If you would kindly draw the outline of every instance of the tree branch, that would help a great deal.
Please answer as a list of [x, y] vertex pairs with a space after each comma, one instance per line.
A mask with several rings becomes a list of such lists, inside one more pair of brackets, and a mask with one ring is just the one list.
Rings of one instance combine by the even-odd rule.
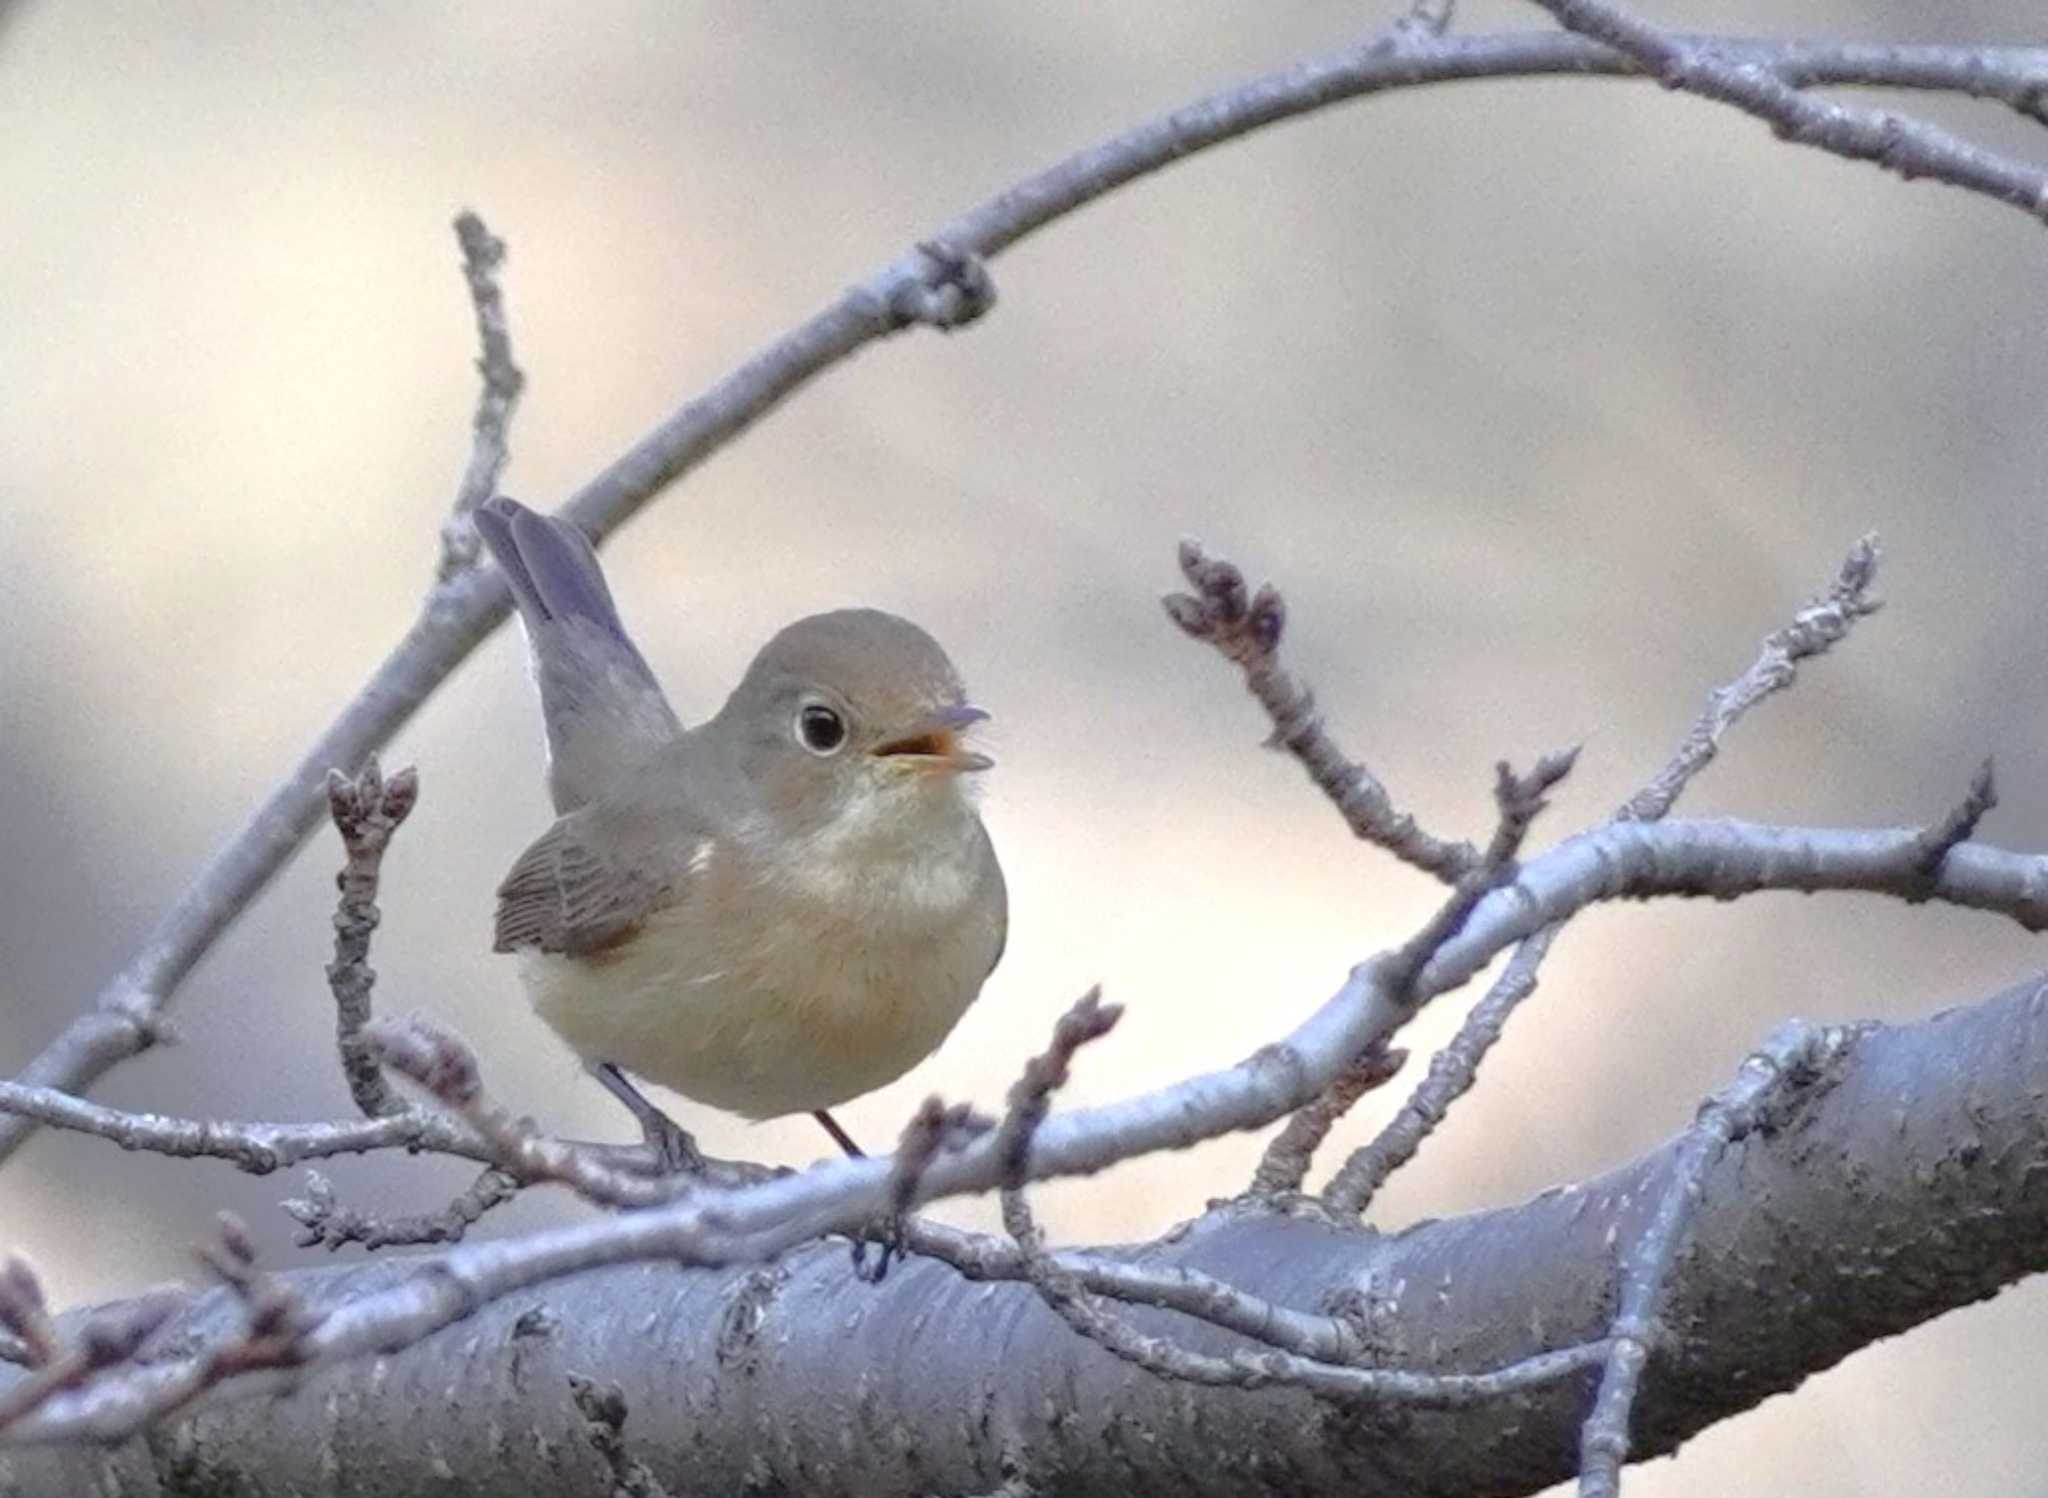
[[[1927, 872], [1923, 831], [1849, 832], [1667, 821], [1611, 824], [1568, 841], [1522, 868], [1517, 880], [1486, 895], [1420, 970], [1411, 972], [1399, 948], [1359, 963], [1342, 989], [1280, 1044], [1266, 1046], [1245, 1061], [1126, 1101], [1048, 1118], [1035, 1131], [1023, 1170], [1032, 1179], [1097, 1171], [1121, 1160], [1264, 1125], [1314, 1099], [1353, 1058], [1411, 1016], [1417, 1003], [1468, 981], [1501, 950], [1599, 900], [1681, 895], [1726, 899], [1763, 889], [1869, 891], [1995, 910], [2033, 930], [2048, 929], [2048, 862], [1963, 842]], [[461, 1246], [431, 1261], [425, 1272], [349, 1302], [308, 1332], [294, 1353], [303, 1364], [323, 1363], [406, 1347], [504, 1297], [603, 1266], [656, 1258], [690, 1266], [756, 1262], [831, 1232], [856, 1232], [891, 1204], [900, 1185], [889, 1159], [835, 1161], [743, 1188], [692, 1192], [676, 1202], [497, 1243]], [[999, 1187], [1015, 1178], [1014, 1132], [1000, 1130], [933, 1159], [915, 1186], [920, 1200]], [[105, 1408], [156, 1409], [111, 1398], [74, 1423], [25, 1424], [47, 1435], [117, 1432]], [[192, 1376], [164, 1363], [148, 1370], [151, 1381]]]
[[346, 861], [336, 880], [340, 895], [335, 918], [335, 956], [326, 973], [336, 1005], [337, 1038], [344, 1077], [357, 1106], [367, 1118], [386, 1117], [401, 1111], [404, 1105], [390, 1093], [375, 1053], [364, 1033], [371, 1020], [375, 974], [368, 961], [372, 935], [381, 919], [376, 903], [382, 860], [390, 839], [417, 802], [418, 776], [410, 766], [385, 781], [373, 754], [354, 778], [330, 771], [327, 787], [330, 814], [343, 842]]
[[[1023, 237], [1130, 181], [1267, 125], [1348, 100], [1421, 85], [1488, 78], [1637, 76], [1631, 57], [1580, 37], [1545, 34], [1445, 37], [1408, 26], [1220, 91], [1079, 152], [944, 224], [917, 249], [891, 261], [678, 410], [583, 487], [565, 508], [593, 537], [604, 538], [657, 492], [710, 455], [814, 376], [905, 323], [906, 309], [966, 276], [958, 267], [993, 257]], [[317, 820], [326, 773], [378, 750], [506, 615], [510, 599], [502, 579], [489, 569], [457, 568], [434, 586], [415, 624], [301, 760], [187, 888], [118, 975], [15, 1080], [24, 1085], [80, 1093], [112, 1067], [154, 1044], [164, 1009], [189, 971], [295, 851]], [[1796, 87], [1855, 85], [1933, 90], [1996, 99], [2039, 118], [2048, 81], [2048, 49], [1897, 46], [1715, 38], [1716, 56]], [[35, 1122], [19, 1115], [0, 1119], [0, 1162], [26, 1141]]]
[[1936, 126], [1900, 115], [1814, 99], [1764, 66], [1724, 53], [1717, 42], [1665, 33], [1605, 0], [1532, 0], [1566, 28], [1621, 52], [1666, 87], [1725, 102], [1768, 123], [1779, 138], [1820, 149], [1847, 159], [1874, 163], [1908, 181], [1926, 177], [1991, 197], [2039, 219], [2048, 216], [2048, 173], [1978, 147]]
[[1597, 1396], [1581, 1432], [1579, 1484], [1580, 1498], [1618, 1498], [1621, 1470], [1630, 1452], [1629, 1422], [1642, 1371], [1651, 1353], [1669, 1341], [1668, 1330], [1658, 1323], [1659, 1306], [1668, 1294], [1680, 1241], [1701, 1209], [1707, 1171], [1729, 1146], [1763, 1124], [1766, 1109], [1792, 1106], [1794, 1092], [1833, 1072], [1829, 1062], [1849, 1043], [1847, 1030], [1817, 1030], [1797, 1021], [1787, 1025], [1746, 1061], [1736, 1081], [1708, 1099], [1692, 1129], [1678, 1144], [1654, 1214], [1627, 1258], [1609, 1337], [1609, 1349]]
[[371, 1252], [389, 1247], [460, 1242], [483, 1215], [516, 1197], [524, 1183], [498, 1166], [488, 1166], [464, 1189], [436, 1211], [387, 1217], [340, 1204], [331, 1182], [317, 1171], [309, 1171], [305, 1197], [286, 1199], [281, 1205], [301, 1226], [294, 1243], [300, 1247], [320, 1246], [332, 1251], [354, 1243]]
[[[1762, 642], [1757, 659], [1736, 679], [1710, 692], [1704, 710], [1669, 759], [1614, 815], [1617, 821], [1657, 821], [1666, 816], [1688, 785], [1712, 762], [1726, 733], [1759, 703], [1794, 684], [1799, 661], [1823, 654], [1846, 637], [1855, 624], [1883, 606], [1872, 593], [1881, 557], [1875, 533], [1863, 535], [1848, 551], [1830, 588]], [[1353, 1152], [1333, 1178], [1324, 1198], [1333, 1210], [1362, 1215], [1389, 1176], [1411, 1159], [1458, 1099], [1475, 1084], [1478, 1070], [1516, 1008], [1535, 992], [1541, 966], [1559, 932], [1554, 927], [1533, 934], [1517, 948], [1506, 969], [1467, 1016], [1453, 1040], [1432, 1059], [1424, 1080], [1373, 1141]], [[1975, 816], [1941, 846], [1969, 836]]]
[[1285, 632], [1286, 608], [1281, 594], [1268, 583], [1251, 594], [1241, 571], [1227, 560], [1210, 557], [1197, 541], [1183, 540], [1179, 550], [1179, 567], [1194, 593], [1166, 595], [1161, 601], [1169, 617], [1189, 637], [1209, 644], [1242, 671], [1246, 688], [1273, 723], [1267, 746], [1289, 752], [1344, 819], [1355, 837], [1380, 847], [1399, 860], [1453, 885], [1481, 864], [1483, 854], [1470, 843], [1437, 838], [1396, 807], [1383, 783], [1362, 763], [1350, 760], [1327, 730], [1315, 707], [1314, 694], [1281, 666], [1277, 655]]
[[[567, 1378], [601, 1368], [635, 1412], [636, 1456], [678, 1498], [767, 1486], [891, 1495], [1037, 1490], [1079, 1493], [1434, 1495], [1531, 1492], [1571, 1475], [1592, 1387], [1588, 1374], [1478, 1405], [1322, 1414], [1309, 1394], [1280, 1388], [1208, 1391], [1131, 1378], [1122, 1363], [1070, 1334], [1026, 1286], [977, 1284], [928, 1259], [913, 1259], [880, 1287], [858, 1286], [837, 1246], [814, 1243], [762, 1268], [689, 1273], [656, 1261], [581, 1275], [479, 1307], [468, 1336], [435, 1339], [405, 1356], [313, 1370], [283, 1399], [210, 1404], [145, 1443], [0, 1452], [0, 1492], [151, 1491], [173, 1471], [216, 1484], [367, 1498], [417, 1492], [608, 1495], [611, 1471], [558, 1457], [586, 1440]], [[1856, 1350], [2048, 1266], [2048, 1197], [2034, 1186], [2048, 1158], [2048, 991], [2035, 983], [1912, 1026], [1854, 1028], [1786, 1119], [1717, 1150], [1699, 1180], [1690, 1251], [1677, 1261], [1659, 1321], [1667, 1329], [1632, 1419], [1637, 1455], [1657, 1454]], [[1497, 1363], [1601, 1340], [1613, 1316], [1617, 1244], [1643, 1242], [1679, 1171], [1689, 1135], [1609, 1175], [1507, 1208], [1381, 1235], [1304, 1212], [1224, 1205], [1151, 1246], [1116, 1256], [1145, 1275], [1182, 1270], [1236, 1284], [1303, 1317], [1335, 1311], [1353, 1325], [1368, 1359], [1436, 1369]], [[289, 1284], [326, 1330], [424, 1278], [416, 1263], [385, 1261], [290, 1275]], [[59, 1394], [13, 1434], [50, 1439], [112, 1417], [160, 1372], [145, 1368], [114, 1385]], [[239, 1324], [232, 1298], [219, 1291], [182, 1310], [160, 1341], [204, 1346]], [[1797, 1288], [1798, 1315], [1758, 1304], [1758, 1280]], [[1232, 1332], [1182, 1330], [1212, 1356], [1244, 1348]], [[906, 1432], [961, 1432], [961, 1439], [902, 1440]], [[1176, 1313], [1133, 1310], [1148, 1329]]]
[[505, 258], [506, 246], [473, 211], [465, 210], [456, 216], [454, 227], [463, 258], [463, 272], [475, 314], [480, 352], [477, 366], [482, 385], [472, 427], [471, 456], [441, 535], [442, 548], [436, 578], [438, 584], [478, 565], [482, 544], [472, 517], [476, 508], [494, 495], [509, 457], [508, 431], [512, 413], [523, 390], [525, 377], [514, 361], [506, 315], [496, 276]]

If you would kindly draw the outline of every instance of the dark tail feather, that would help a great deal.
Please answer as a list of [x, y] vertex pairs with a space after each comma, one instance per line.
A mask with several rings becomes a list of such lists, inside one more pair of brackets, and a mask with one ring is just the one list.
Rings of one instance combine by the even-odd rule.
[[478, 530], [510, 582], [522, 613], [535, 623], [589, 619], [622, 643], [630, 643], [594, 551], [582, 532], [573, 524], [539, 513], [506, 496], [497, 496], [480, 506], [475, 515]]
[[536, 512], [501, 495], [480, 506], [474, 514], [478, 531], [511, 585], [531, 645], [550, 747], [550, 782], [559, 811], [583, 804], [681, 729], [644, 660], [626, 632], [592, 546], [574, 525]]

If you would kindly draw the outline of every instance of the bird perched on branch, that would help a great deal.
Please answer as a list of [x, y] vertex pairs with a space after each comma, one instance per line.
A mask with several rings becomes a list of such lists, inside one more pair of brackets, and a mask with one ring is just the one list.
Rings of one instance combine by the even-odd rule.
[[518, 858], [499, 888], [494, 947], [518, 954], [534, 1009], [631, 1109], [671, 1165], [694, 1163], [695, 1145], [627, 1081], [622, 1071], [756, 1120], [809, 1110], [849, 1154], [860, 1151], [826, 1110], [894, 1080], [936, 1049], [975, 998], [1003, 951], [1007, 922], [1004, 878], [972, 799], [970, 778], [992, 763], [966, 742], [982, 718], [938, 642], [905, 618], [866, 608], [801, 618], [766, 643], [718, 715], [684, 729], [623, 626], [591, 545], [574, 526], [500, 496], [476, 511], [477, 528], [512, 587], [529, 643], [544, 716], [556, 822]]

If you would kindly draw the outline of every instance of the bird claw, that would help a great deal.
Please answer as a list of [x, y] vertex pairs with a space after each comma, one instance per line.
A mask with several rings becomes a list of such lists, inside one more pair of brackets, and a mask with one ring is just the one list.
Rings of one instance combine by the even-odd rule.
[[643, 1134], [664, 1175], [700, 1174], [706, 1169], [706, 1161], [691, 1135], [664, 1115], [657, 1113], [658, 1122], [643, 1120]]
[[[851, 1240], [852, 1267], [856, 1278], [868, 1284], [880, 1285], [886, 1277], [893, 1261], [908, 1259], [906, 1217], [898, 1211], [879, 1215]], [[871, 1269], [868, 1263], [868, 1249], [872, 1243], [879, 1250]]]
[[691, 1135], [639, 1092], [616, 1065], [606, 1061], [593, 1069], [597, 1078], [635, 1117], [641, 1128], [644, 1140], [664, 1175], [699, 1174], [706, 1169], [706, 1161]]

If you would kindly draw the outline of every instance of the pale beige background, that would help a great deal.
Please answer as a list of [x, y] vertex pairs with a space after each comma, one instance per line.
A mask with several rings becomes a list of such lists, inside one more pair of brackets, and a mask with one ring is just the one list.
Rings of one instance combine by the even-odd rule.
[[[1872, 525], [1887, 537], [1889, 611], [1742, 734], [1689, 804], [1696, 813], [1887, 822], [1934, 814], [1993, 751], [2006, 797], [1988, 835], [2020, 847], [2048, 843], [2048, 688], [2039, 671], [2046, 238], [2012, 210], [1774, 145], [1755, 123], [1647, 88], [1542, 82], [1391, 96], [1292, 124], [1142, 183], [1000, 260], [1001, 308], [971, 333], [906, 337], [831, 375], [640, 518], [610, 553], [619, 595], [684, 714], [709, 712], [765, 634], [799, 612], [864, 600], [913, 614], [946, 641], [997, 720], [988, 812], [1014, 892], [1012, 949], [977, 1009], [936, 1059], [845, 1117], [878, 1142], [929, 1089], [992, 1104], [1058, 1010], [1091, 981], [1130, 1006], [1124, 1029], [1085, 1060], [1068, 1102], [1108, 1098], [1238, 1057], [1319, 1002], [1351, 961], [1409, 931], [1433, 892], [1349, 839], [1288, 763], [1257, 751], [1260, 722], [1223, 666], [1177, 638], [1154, 606], [1191, 531], [1287, 587], [1294, 653], [1348, 742], [1442, 830], [1482, 830], [1492, 759], [1587, 741], [1547, 834], [1597, 816], [1663, 755], [1701, 700]], [[66, 6], [30, 0], [0, 26], [0, 683], [1, 1072], [15, 1068], [116, 968], [186, 878], [413, 617], [467, 442], [473, 340], [446, 221], [472, 204], [513, 244], [507, 295], [529, 386], [508, 489], [550, 505], [686, 396], [952, 210], [1142, 115], [1376, 25], [1375, 9], [1344, 5]], [[1911, 1018], [2039, 967], [2040, 946], [1985, 918], [1857, 900], [1601, 911], [1574, 928], [1478, 1093], [1383, 1202], [1385, 1223], [1506, 1201], [1616, 1163], [1668, 1135], [1781, 1016]], [[424, 801], [389, 864], [380, 1002], [429, 1011], [474, 1039], [500, 1092], [563, 1130], [619, 1133], [618, 1114], [524, 1010], [487, 937], [494, 880], [545, 819], [536, 722], [514, 635], [486, 647], [396, 746], [422, 769]], [[2034, 1285], [1864, 1355], [1631, 1480], [1642, 1494], [2044, 1492], [2037, 1364], [2048, 1301]], [[176, 1012], [190, 1042], [124, 1069], [100, 1094], [123, 1105], [272, 1118], [343, 1113], [323, 979], [335, 849], [322, 838], [188, 984]], [[96, 1142], [43, 1136], [0, 1183], [0, 1238], [29, 1252], [66, 1302], [178, 1273], [216, 1206], [233, 1205], [286, 1257], [288, 1180], [133, 1158]], [[1089, 1239], [1148, 1234], [1244, 1178], [1257, 1144], [1242, 1139], [1045, 1193], [1057, 1230]], [[1885, 37], [2040, 39], [2030, 3], [1748, 3], [1689, 7], [1686, 22]], [[396, 1211], [433, 1205], [463, 1173], [401, 1164], [336, 1170], [350, 1197]], [[802, 1161], [822, 1145], [808, 1122], [749, 1128], [685, 1109], [713, 1148]], [[1942, 116], [2039, 159], [2048, 135], [1966, 104]], [[1472, 5], [1464, 24], [1541, 24], [1533, 8]], [[493, 1221], [499, 1229], [583, 1210], [538, 1199]]]

